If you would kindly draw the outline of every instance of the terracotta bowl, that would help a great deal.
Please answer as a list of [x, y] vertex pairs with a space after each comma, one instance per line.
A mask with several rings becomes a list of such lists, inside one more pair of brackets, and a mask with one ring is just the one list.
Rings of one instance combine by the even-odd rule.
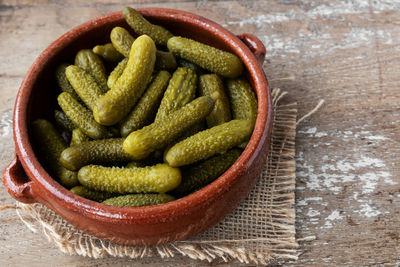
[[271, 97], [266, 77], [261, 66], [265, 56], [265, 47], [255, 36], [244, 34], [236, 36], [219, 25], [205, 18], [186, 12], [170, 9], [147, 8], [138, 10], [152, 22], [164, 26], [174, 34], [188, 37], [213, 46], [237, 54], [242, 60], [246, 68], [246, 75], [255, 89], [258, 99], [258, 115], [254, 131], [248, 145], [238, 160], [219, 178], [204, 188], [190, 195], [168, 203], [154, 206], [133, 208], [108, 206], [77, 196], [63, 187], [47, 173], [41, 164], [32, 143], [30, 127], [32, 121], [38, 118], [46, 118], [53, 121], [52, 115], [56, 105], [57, 87], [52, 77], [56, 66], [63, 62], [71, 62], [76, 52], [81, 49], [108, 42], [111, 29], [116, 26], [129, 28], [120, 12], [107, 15], [85, 23], [66, 33], [49, 46], [32, 65], [19, 90], [15, 105], [13, 122], [14, 126], [15, 158], [5, 170], [3, 176], [3, 182], [10, 195], [19, 201], [26, 203], [42, 203], [60, 215], [77, 228], [100, 238], [123, 244], [150, 245], [170, 242], [187, 238], [204, 230], [217, 223], [231, 211], [246, 197], [260, 175], [268, 151], [272, 112]]

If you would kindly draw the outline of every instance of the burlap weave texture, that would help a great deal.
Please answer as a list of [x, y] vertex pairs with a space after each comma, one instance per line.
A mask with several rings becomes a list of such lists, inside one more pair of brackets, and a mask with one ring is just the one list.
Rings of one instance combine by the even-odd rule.
[[296, 260], [298, 245], [295, 238], [295, 212], [294, 208], [295, 170], [295, 142], [297, 107], [296, 103], [288, 104], [279, 104], [286, 93], [278, 89], [274, 89], [272, 93], [274, 109], [274, 116], [271, 140], [271, 146], [263, 172], [256, 185], [246, 199], [229, 215], [219, 223], [206, 231], [187, 240], [151, 247], [126, 246], [116, 244], [93, 237], [77, 229], [45, 206], [38, 204], [18, 204], [20, 208], [16, 210], [20, 217], [32, 231], [41, 231], [64, 252], [73, 255], [81, 255], [95, 258], [99, 258], [106, 255], [135, 258], [151, 257], [166, 258], [172, 258], [177, 255], [187, 256], [195, 260], [208, 260], [238, 261], [245, 263], [266, 264], [289, 259]]

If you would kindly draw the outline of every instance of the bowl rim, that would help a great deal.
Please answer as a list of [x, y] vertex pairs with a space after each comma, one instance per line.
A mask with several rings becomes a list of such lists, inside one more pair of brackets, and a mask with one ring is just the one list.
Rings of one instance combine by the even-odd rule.
[[[256, 158], [261, 150], [260, 144], [266, 141], [269, 137], [272, 124], [272, 112], [271, 94], [266, 76], [263, 69], [250, 49], [235, 35], [220, 25], [204, 17], [185, 11], [162, 8], [138, 8], [137, 10], [146, 17], [157, 19], [168, 19], [182, 22], [199, 27], [203, 30], [211, 32], [214, 36], [222, 41], [240, 57], [252, 78], [251, 82], [256, 92], [258, 100], [258, 113], [256, 123], [250, 141], [236, 162], [223, 174], [214, 181], [196, 192], [168, 203], [158, 205], [141, 207], [116, 207], [89, 200], [74, 194], [60, 184], [47, 173], [40, 163], [31, 145], [28, 130], [28, 111], [30, 100], [37, 78], [46, 67], [47, 59], [60, 51], [67, 46], [70, 41], [77, 39], [94, 28], [104, 26], [111, 21], [115, 22], [123, 19], [121, 11], [108, 14], [88, 21], [70, 30], [57, 39], [46, 48], [34, 62], [24, 79], [18, 92], [14, 108], [13, 125], [16, 153], [29, 177], [34, 181], [34, 187], [38, 186], [51, 193], [57, 202], [64, 202], [69, 210], [84, 211], [85, 215], [94, 218], [102, 217], [106, 219], [128, 221], [135, 220], [136, 224], [154, 223], [167, 220], [173, 220], [171, 213], [183, 215], [188, 208], [199, 208], [212, 201], [229, 188], [235, 183], [237, 174], [251, 167], [252, 163]], [[41, 196], [34, 196], [40, 202]], [[261, 106], [261, 103], [266, 103], [266, 106]]]

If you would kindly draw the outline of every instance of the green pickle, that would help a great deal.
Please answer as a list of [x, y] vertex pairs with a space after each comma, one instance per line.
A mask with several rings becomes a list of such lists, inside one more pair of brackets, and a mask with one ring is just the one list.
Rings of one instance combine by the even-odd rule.
[[125, 59], [121, 60], [108, 77], [107, 82], [108, 87], [111, 88], [113, 87], [115, 83], [122, 74], [128, 62], [128, 58], [123, 58]]
[[[107, 78], [105, 66], [99, 56], [95, 54], [92, 50], [88, 49], [84, 49], [79, 51], [76, 55], [74, 64], [84, 70], [92, 76], [99, 86], [103, 93], [107, 92], [109, 88], [107, 86]], [[74, 88], [75, 89], [74, 85], [72, 85]]]
[[173, 37], [168, 40], [168, 48], [175, 56], [183, 58], [192, 62], [198, 65], [203, 68], [220, 75], [224, 77], [235, 78], [241, 75], [243, 71], [243, 65], [239, 57], [231, 53], [227, 52], [221, 50], [196, 41], [187, 38], [181, 37]]
[[91, 112], [83, 106], [68, 93], [64, 92], [59, 95], [57, 99], [60, 106], [68, 118], [87, 135], [92, 138], [95, 139], [108, 138], [109, 134], [108, 130], [103, 126], [99, 124], [95, 121]]
[[91, 75], [81, 68], [74, 65], [71, 65], [66, 68], [66, 75], [70, 83], [81, 99], [90, 110], [92, 110], [95, 103], [103, 93], [102, 89], [99, 86]]
[[233, 149], [228, 151], [224, 154], [214, 156], [206, 160], [190, 165], [182, 167], [181, 171], [182, 173], [182, 181], [180, 185], [172, 192], [174, 195], [183, 196], [193, 192], [197, 189], [202, 187], [212, 182], [226, 171], [239, 157], [242, 152], [240, 149]]
[[77, 128], [72, 131], [70, 146], [72, 146], [80, 144], [84, 142], [90, 141], [90, 137], [87, 136], [81, 129]]
[[95, 140], [86, 142], [66, 148], [61, 154], [60, 159], [61, 164], [66, 168], [72, 170], [78, 170], [85, 165], [94, 164], [127, 162], [133, 159], [129, 154], [124, 151], [123, 147], [123, 143], [124, 139], [120, 138], [110, 138], [112, 139]]
[[127, 65], [122, 74], [115, 83], [113, 87], [106, 94], [99, 98], [94, 107], [93, 112], [94, 117], [97, 122], [103, 125], [112, 125], [118, 122], [127, 115], [143, 93], [149, 81], [154, 68], [155, 61], [156, 47], [151, 38], [145, 35], [143, 35], [136, 39], [131, 48], [132, 52], [129, 57]]
[[160, 164], [153, 166], [149, 166], [141, 168], [129, 168], [107, 167], [92, 165], [85, 166], [80, 169], [78, 173], [79, 182], [83, 185], [93, 190], [112, 192], [124, 194], [125, 193], [165, 193], [177, 187], [181, 181], [181, 174], [179, 169], [171, 167], [166, 164]]
[[62, 90], [62, 91], [70, 93], [75, 99], [79, 100], [79, 97], [72, 86], [69, 82], [66, 76], [65, 71], [69, 64], [64, 63], [57, 67], [56, 72], [55, 70], [55, 75], [57, 83], [60, 87]]
[[169, 202], [174, 200], [176, 199], [172, 196], [166, 194], [160, 193], [162, 194], [133, 194], [115, 197], [106, 200], [102, 202], [104, 204], [123, 207], [138, 207], [156, 205]]
[[245, 120], [249, 120], [253, 128], [257, 117], [258, 103], [254, 91], [250, 84], [246, 80], [242, 79], [237, 79], [235, 80], [227, 80], [227, 86], [228, 92], [231, 104], [233, 119]]
[[160, 102], [169, 80], [171, 76], [167, 71], [160, 71], [155, 78], [137, 104], [121, 125], [121, 136], [126, 137], [130, 133], [145, 126], [148, 121], [153, 117], [158, 106]]
[[116, 196], [116, 194], [107, 192], [97, 191], [91, 190], [84, 186], [76, 186], [72, 188], [71, 187], [70, 191], [75, 194], [90, 200], [101, 202], [105, 200]]
[[112, 62], [117, 62], [121, 61], [124, 57], [121, 53], [118, 52], [112, 44], [113, 43], [107, 43], [103, 45], [98, 45], [93, 48], [92, 51], [96, 54], [100, 56], [107, 61]]
[[150, 155], [150, 153], [167, 145], [190, 127], [204, 119], [211, 111], [213, 109], [214, 103], [213, 99], [207, 96], [206, 96], [195, 99], [180, 109], [170, 114], [158, 122], [155, 122], [141, 129], [131, 133], [128, 136], [125, 140], [123, 145], [125, 151], [131, 155], [136, 160], [143, 159]]
[[230, 109], [229, 100], [225, 92], [225, 89], [222, 80], [215, 74], [208, 74], [204, 75], [201, 75], [199, 79], [199, 89], [200, 95], [207, 95], [211, 97], [215, 100], [215, 105], [213, 110], [210, 114], [206, 119], [208, 127], [210, 128], [217, 125], [227, 122], [231, 120], [231, 114]]
[[191, 164], [200, 160], [205, 159], [217, 154], [221, 154], [247, 140], [251, 134], [252, 130], [252, 126], [250, 122], [246, 120], [233, 120], [216, 126], [198, 133], [176, 144], [164, 152], [164, 161], [173, 167], [178, 167]]
[[43, 119], [39, 119], [34, 121], [32, 125], [33, 135], [41, 156], [43, 157], [45, 164], [50, 170], [59, 180], [62, 185], [68, 188], [78, 185], [77, 173], [69, 170], [63, 167], [59, 161], [59, 157], [61, 153], [67, 146], [61, 136], [49, 121]]
[[194, 99], [196, 90], [197, 76], [195, 72], [191, 68], [181, 67], [174, 72], [172, 77], [169, 82], [168, 86], [161, 101], [161, 103], [158, 109], [155, 120], [156, 122], [164, 119], [170, 113], [179, 109]]
[[196, 74], [200, 75], [204, 74], [205, 71], [201, 67], [197, 65], [192, 62], [189, 61], [182, 58], [181, 57], [178, 61], [178, 65], [181, 67], [186, 67], [191, 69], [195, 71], [196, 73]]
[[[131, 47], [135, 39], [127, 30], [121, 27], [115, 27], [111, 32], [110, 36], [113, 46], [123, 55], [128, 58], [131, 50]], [[177, 67], [177, 63], [175, 57], [172, 53], [158, 50], [156, 52], [156, 60], [155, 67], [158, 69], [173, 70]]]
[[167, 45], [168, 40], [174, 36], [170, 32], [161, 26], [152, 24], [145, 19], [141, 14], [134, 9], [129, 7], [123, 7], [122, 13], [126, 21], [137, 34], [141, 35], [145, 34], [151, 37], [157, 45]]
[[135, 39], [127, 30], [121, 27], [114, 27], [110, 33], [110, 37], [112, 44], [118, 52], [122, 54], [124, 57], [129, 58], [130, 50], [131, 52], [131, 47]]
[[65, 113], [59, 110], [55, 110], [54, 113], [54, 117], [57, 124], [65, 130], [70, 131], [72, 131], [77, 128], [76, 127], [68, 118], [65, 114]]

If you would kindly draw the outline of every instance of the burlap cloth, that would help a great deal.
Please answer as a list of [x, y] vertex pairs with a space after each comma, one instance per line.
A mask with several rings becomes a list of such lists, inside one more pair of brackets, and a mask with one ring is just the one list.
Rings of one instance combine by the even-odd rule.
[[189, 239], [168, 244], [150, 247], [126, 246], [104, 241], [78, 230], [48, 208], [40, 204], [24, 204], [18, 203], [17, 213], [31, 231], [40, 231], [62, 251], [71, 255], [81, 255], [95, 258], [99, 258], [109, 255], [114, 256], [136, 258], [150, 257], [171, 258], [177, 255], [187, 256], [195, 260], [208, 260], [239, 261], [243, 263], [266, 264], [286, 260], [296, 260], [298, 244], [295, 237], [295, 211], [294, 207], [295, 199], [295, 141], [297, 108], [296, 103], [288, 104], [280, 104], [280, 100], [287, 94], [279, 89], [272, 90], [274, 110], [274, 116], [270, 151], [261, 176], [249, 195], [235, 210], [222, 221], [208, 230]]

